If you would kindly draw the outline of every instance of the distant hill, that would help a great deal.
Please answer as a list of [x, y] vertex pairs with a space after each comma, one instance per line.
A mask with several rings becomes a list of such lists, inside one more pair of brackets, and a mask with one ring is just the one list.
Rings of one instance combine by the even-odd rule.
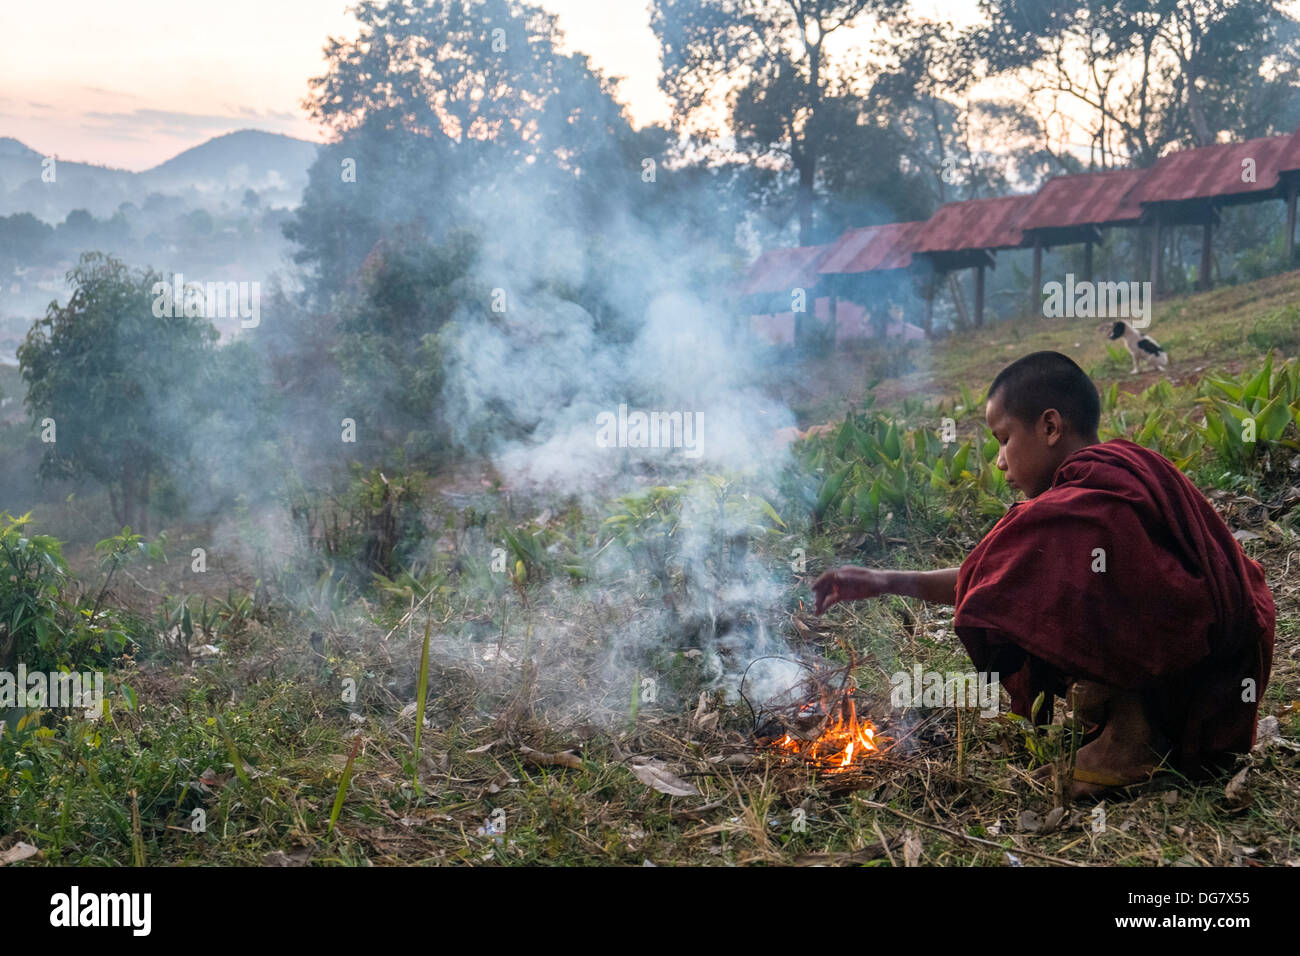
[[138, 175], [148, 190], [170, 193], [192, 188], [202, 192], [253, 189], [271, 199], [281, 196], [295, 206], [307, 181], [307, 172], [316, 155], [317, 144], [280, 134], [251, 130], [242, 130], [214, 138]]
[[0, 213], [29, 212], [51, 223], [62, 220], [71, 209], [85, 208], [98, 215], [111, 214], [122, 202], [133, 200], [139, 190], [135, 174], [128, 171], [63, 160], [56, 160], [54, 183], [42, 181], [44, 156], [17, 140], [0, 137]]
[[217, 137], [183, 152], [152, 169], [137, 173], [89, 164], [57, 160], [55, 183], [42, 182], [42, 155], [14, 138], [0, 137], [0, 216], [26, 211], [52, 224], [60, 222], [74, 209], [86, 209], [99, 218], [111, 216], [124, 201], [141, 206], [152, 192], [185, 199], [187, 206], [217, 209], [238, 207], [247, 188], [255, 189], [263, 206], [297, 206], [318, 146], [314, 143], [279, 134], [244, 129]]

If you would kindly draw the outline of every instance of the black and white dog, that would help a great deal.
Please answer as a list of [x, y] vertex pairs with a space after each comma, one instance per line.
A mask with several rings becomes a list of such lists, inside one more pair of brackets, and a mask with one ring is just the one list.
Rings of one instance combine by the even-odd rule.
[[1123, 339], [1133, 359], [1132, 375], [1138, 372], [1138, 361], [1141, 357], [1162, 368], [1167, 368], [1169, 360], [1167, 354], [1153, 338], [1136, 330], [1125, 321], [1115, 321], [1109, 334], [1109, 340]]

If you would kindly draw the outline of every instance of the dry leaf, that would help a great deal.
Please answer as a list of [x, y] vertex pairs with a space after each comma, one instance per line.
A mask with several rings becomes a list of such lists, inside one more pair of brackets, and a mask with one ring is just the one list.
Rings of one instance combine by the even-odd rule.
[[513, 778], [504, 770], [499, 773], [486, 785], [485, 792], [488, 794], [494, 794], [499, 792], [506, 786], [519, 782], [517, 778]]
[[684, 796], [699, 795], [699, 791], [694, 785], [682, 780], [667, 769], [666, 765], [659, 761], [653, 761], [631, 766], [631, 770], [640, 781], [658, 791], [673, 796]]
[[1246, 767], [1232, 777], [1225, 789], [1225, 795], [1230, 804], [1243, 805], [1249, 801], [1249, 797], [1245, 787], [1246, 778], [1250, 768]]
[[0, 867], [25, 860], [37, 855], [39, 851], [33, 845], [20, 841], [10, 848], [0, 852]]
[[537, 766], [562, 766], [579, 770], [583, 768], [582, 759], [574, 753], [566, 752], [548, 753], [535, 750], [526, 746], [521, 746], [520, 751], [524, 758], [525, 762]]
[[720, 764], [724, 766], [741, 768], [748, 767], [757, 762], [757, 758], [754, 754], [742, 753], [735, 753], [731, 754], [719, 755], [709, 758], [710, 763]]
[[707, 692], [700, 692], [697, 708], [691, 722], [695, 729], [702, 731], [711, 731], [716, 730], [720, 715], [717, 711], [710, 711]]
[[918, 866], [922, 856], [923, 846], [918, 836], [910, 830], [906, 830], [903, 848], [903, 852], [905, 867], [914, 867]]
[[1280, 736], [1280, 721], [1276, 716], [1268, 715], [1258, 720], [1257, 724], [1255, 750], [1262, 750], [1267, 749], [1270, 743]]

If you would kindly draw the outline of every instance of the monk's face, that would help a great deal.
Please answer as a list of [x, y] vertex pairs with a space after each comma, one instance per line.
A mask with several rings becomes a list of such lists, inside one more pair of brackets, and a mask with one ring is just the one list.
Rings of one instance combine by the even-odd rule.
[[1056, 409], [1046, 409], [1032, 425], [1016, 417], [1003, 407], [1002, 396], [998, 391], [988, 402], [986, 408], [986, 422], [999, 444], [997, 467], [1005, 473], [1009, 485], [1024, 492], [1027, 498], [1035, 498], [1049, 488], [1055, 473], [1063, 458], [1062, 421]]

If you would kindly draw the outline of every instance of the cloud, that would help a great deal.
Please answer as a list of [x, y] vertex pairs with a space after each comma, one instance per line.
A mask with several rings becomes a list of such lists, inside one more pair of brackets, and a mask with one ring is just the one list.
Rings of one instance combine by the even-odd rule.
[[292, 112], [282, 111], [273, 111], [269, 110], [260, 112], [253, 108], [245, 106], [240, 106], [235, 108], [240, 116], [249, 118], [260, 119], [273, 119], [288, 122], [295, 122], [301, 118]]
[[29, 101], [28, 105], [33, 108], [46, 110], [53, 109], [52, 104], [41, 103], [33, 101]]
[[98, 138], [110, 140], [130, 142], [150, 142], [150, 137], [142, 136], [118, 129], [109, 129], [88, 124], [81, 124], [79, 128], [91, 132]]
[[96, 86], [83, 85], [81, 89], [95, 93], [127, 99], [140, 99], [136, 95], [108, 89]]

